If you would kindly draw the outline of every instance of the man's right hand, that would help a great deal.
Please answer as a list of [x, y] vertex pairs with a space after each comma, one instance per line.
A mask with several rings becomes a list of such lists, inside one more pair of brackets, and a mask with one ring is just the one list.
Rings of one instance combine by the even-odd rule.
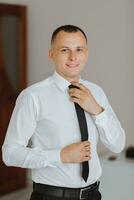
[[64, 163], [79, 163], [90, 160], [91, 158], [91, 151], [90, 142], [88, 141], [83, 141], [85, 142], [75, 143], [71, 144], [65, 147], [61, 150], [61, 155], [60, 153], [61, 159], [61, 161]]

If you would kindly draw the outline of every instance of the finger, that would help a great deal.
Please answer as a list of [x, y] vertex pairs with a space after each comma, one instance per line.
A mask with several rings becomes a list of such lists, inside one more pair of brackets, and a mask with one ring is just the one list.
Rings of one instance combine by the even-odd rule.
[[85, 159], [85, 161], [91, 160], [91, 156], [86, 156]]
[[88, 153], [87, 151], [85, 154], [86, 157], [89, 157], [90, 155], [89, 151]]
[[70, 97], [71, 101], [80, 105], [80, 99], [75, 97], [71, 97], [71, 99]]
[[90, 146], [85, 148], [86, 152], [90, 152]]
[[88, 147], [90, 146], [90, 142], [88, 140], [86, 141], [81, 142], [83, 143], [83, 146]]
[[91, 159], [91, 156], [85, 156], [84, 158], [83, 156], [82, 162], [87, 161]]
[[83, 147], [81, 151], [84, 153], [89, 153], [90, 152], [90, 148], [88, 147], [84, 147], [84, 149]]
[[90, 146], [86, 146], [85, 149], [86, 152], [90, 152], [91, 151], [91, 147]]
[[83, 160], [85, 157], [89, 157], [90, 156], [89, 152], [83, 151], [82, 154], [81, 153]]
[[70, 93], [70, 97], [75, 98], [80, 98], [81, 96], [81, 94], [79, 93]]
[[87, 140], [85, 141], [81, 141], [80, 143], [83, 147], [86, 146], [90, 146], [90, 142]]
[[87, 152], [85, 155], [85, 157], [91, 158], [91, 154]]
[[77, 94], [81, 95], [82, 93], [82, 91], [78, 89], [74, 88], [73, 88], [69, 90], [69, 95], [72, 96], [76, 96]]

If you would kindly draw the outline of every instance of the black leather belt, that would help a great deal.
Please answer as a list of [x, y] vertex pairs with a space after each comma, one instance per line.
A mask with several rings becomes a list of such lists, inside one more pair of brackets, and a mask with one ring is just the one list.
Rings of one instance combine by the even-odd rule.
[[59, 187], [48, 185], [37, 183], [34, 182], [33, 185], [33, 191], [36, 192], [43, 194], [47, 196], [57, 197], [72, 198], [76, 198], [82, 200], [87, 199], [91, 194], [94, 190], [98, 190], [99, 186], [99, 182], [95, 182], [95, 183], [83, 188], [73, 188]]

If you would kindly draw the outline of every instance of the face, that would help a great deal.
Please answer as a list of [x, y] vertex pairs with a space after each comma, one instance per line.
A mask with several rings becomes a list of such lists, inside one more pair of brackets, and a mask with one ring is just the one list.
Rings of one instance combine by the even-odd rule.
[[57, 72], [58, 73], [67, 80], [71, 82], [72, 81], [78, 81], [80, 76], [80, 74], [83, 69], [88, 58], [88, 53], [87, 44], [86, 40], [84, 36], [80, 31], [73, 33], [69, 33], [62, 31], [60, 31], [57, 35], [52, 46], [50, 51], [49, 52], [49, 56], [53, 61], [55, 65], [55, 68]]

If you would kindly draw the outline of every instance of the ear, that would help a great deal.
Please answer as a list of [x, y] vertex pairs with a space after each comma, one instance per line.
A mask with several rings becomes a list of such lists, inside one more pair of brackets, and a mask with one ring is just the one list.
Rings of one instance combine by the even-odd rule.
[[87, 61], [89, 57], [89, 50], [88, 48], [86, 53]]
[[53, 59], [53, 50], [51, 48], [49, 51], [49, 58], [52, 59]]

